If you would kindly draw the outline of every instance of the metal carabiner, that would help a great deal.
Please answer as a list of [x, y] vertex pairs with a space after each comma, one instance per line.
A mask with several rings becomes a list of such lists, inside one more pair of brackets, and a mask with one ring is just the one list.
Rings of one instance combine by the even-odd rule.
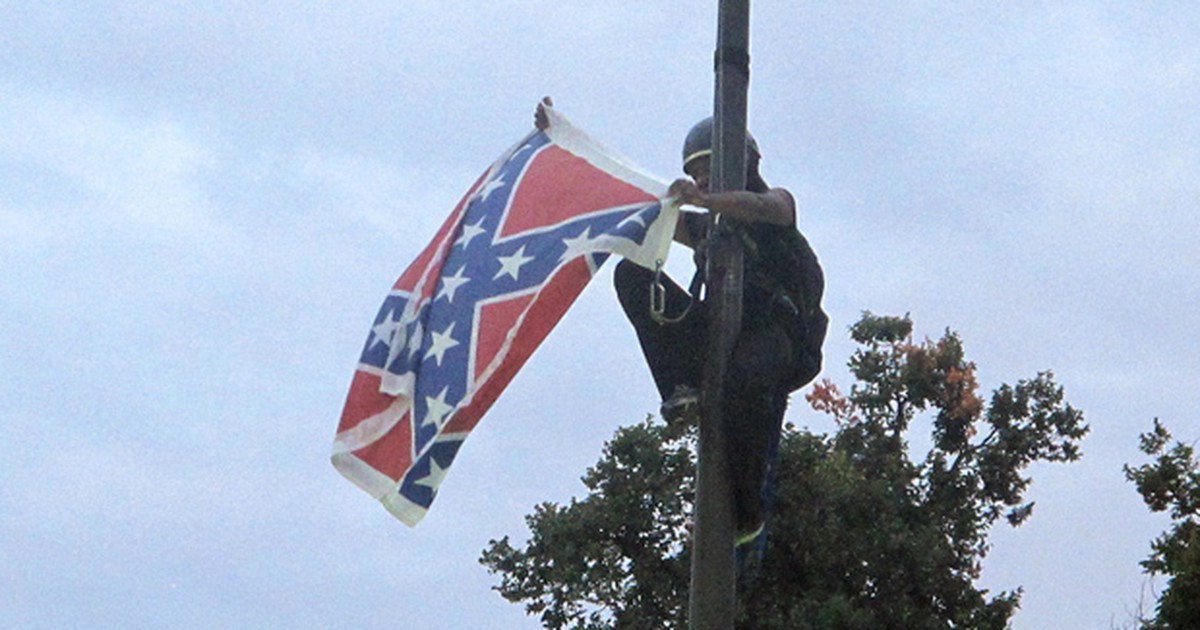
[[661, 325], [678, 323], [687, 315], [691, 308], [693, 297], [689, 294], [689, 304], [680, 315], [673, 318], [666, 315], [666, 288], [662, 281], [663, 262], [660, 258], [655, 264], [654, 276], [650, 283], [649, 298], [649, 311], [652, 320]]
[[653, 279], [650, 284], [649, 298], [650, 304], [650, 312], [653, 319], [661, 324], [664, 317], [666, 296], [665, 287], [661, 281], [663, 261], [659, 258], [656, 262]]

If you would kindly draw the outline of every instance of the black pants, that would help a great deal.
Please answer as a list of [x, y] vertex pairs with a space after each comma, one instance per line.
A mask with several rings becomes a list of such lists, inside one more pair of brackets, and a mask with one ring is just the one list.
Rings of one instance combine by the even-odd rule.
[[[726, 430], [737, 528], [743, 532], [757, 528], [766, 518], [773, 490], [768, 486], [777, 452], [789, 391], [785, 378], [792, 370], [792, 341], [784, 328], [771, 314], [771, 304], [747, 304], [743, 306], [743, 326], [736, 340], [728, 366], [722, 409]], [[651, 319], [649, 297], [653, 272], [623, 259], [614, 270], [614, 281], [619, 300], [636, 333], [656, 384], [664, 400], [672, 395], [676, 385], [700, 386], [707, 347], [707, 318], [702, 304], [695, 302], [680, 322], [661, 324]], [[662, 279], [666, 289], [666, 316], [674, 318], [684, 312], [689, 302], [688, 293], [664, 275]]]

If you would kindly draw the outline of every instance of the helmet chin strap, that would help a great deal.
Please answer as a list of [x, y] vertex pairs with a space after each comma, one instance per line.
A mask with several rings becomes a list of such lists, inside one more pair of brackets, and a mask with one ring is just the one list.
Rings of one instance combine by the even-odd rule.
[[[709, 117], [697, 123], [690, 129], [685, 138], [682, 152], [683, 162], [685, 166], [692, 160], [712, 153], [713, 118]], [[756, 156], [761, 156], [757, 143], [751, 134], [747, 132], [746, 137], [746, 148], [749, 155]]]

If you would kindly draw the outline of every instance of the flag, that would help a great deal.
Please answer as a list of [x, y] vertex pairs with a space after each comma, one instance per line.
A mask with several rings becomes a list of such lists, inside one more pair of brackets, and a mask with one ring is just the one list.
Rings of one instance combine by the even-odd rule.
[[666, 258], [679, 208], [663, 200], [668, 186], [600, 146], [549, 107], [547, 129], [532, 132], [492, 164], [469, 189], [431, 241], [395, 283], [374, 319], [353, 377], [336, 434], [332, 458], [335, 469], [412, 527], [424, 516], [466, 437], [612, 252], [651, 268]]

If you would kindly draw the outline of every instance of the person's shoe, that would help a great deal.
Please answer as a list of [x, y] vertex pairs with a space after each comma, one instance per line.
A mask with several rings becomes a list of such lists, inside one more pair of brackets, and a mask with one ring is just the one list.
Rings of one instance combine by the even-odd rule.
[[749, 587], [757, 578], [760, 572], [766, 545], [765, 523], [762, 523], [755, 530], [735, 533], [735, 549], [738, 585], [742, 588]]
[[663, 401], [660, 410], [661, 416], [668, 424], [672, 424], [694, 412], [698, 406], [699, 398], [699, 392], [693, 387], [685, 385], [677, 385], [671, 397]]
[[737, 532], [735, 539], [735, 546], [740, 548], [751, 545], [764, 535], [765, 531], [765, 523], [762, 523], [754, 530], [746, 532]]

